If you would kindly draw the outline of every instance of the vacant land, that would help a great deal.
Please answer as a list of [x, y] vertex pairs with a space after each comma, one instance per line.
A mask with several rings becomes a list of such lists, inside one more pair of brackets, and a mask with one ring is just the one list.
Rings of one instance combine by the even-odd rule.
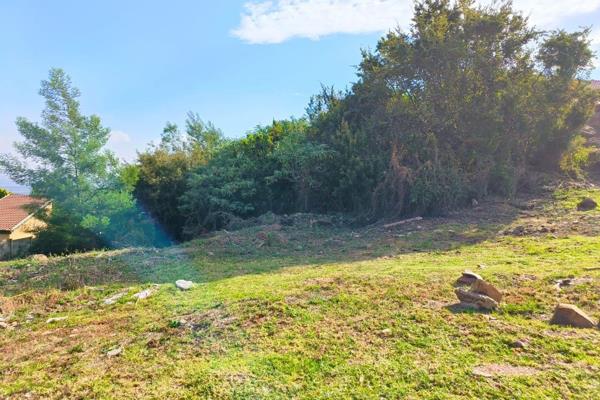
[[[600, 399], [600, 330], [553, 327], [547, 323], [557, 302], [575, 303], [597, 321], [600, 313], [600, 211], [578, 212], [575, 205], [584, 195], [600, 200], [600, 189], [566, 187], [514, 202], [486, 202], [475, 208], [444, 217], [412, 222], [387, 229], [380, 225], [353, 229], [306, 215], [282, 222], [276, 218], [262, 225], [213, 235], [178, 247], [91, 253], [45, 261], [22, 260], [0, 264], [0, 306], [5, 328], [0, 328], [0, 398], [57, 399], [110, 398], [143, 399], [235, 398], [240, 399], [332, 399], [561, 398]], [[452, 284], [464, 269], [471, 269], [504, 291], [505, 297], [498, 312], [481, 313], [459, 308]], [[179, 291], [173, 283], [179, 279], [194, 280], [195, 286], [189, 291]], [[556, 280], [571, 277], [571, 285], [557, 287]], [[147, 288], [147, 298], [134, 297]]]

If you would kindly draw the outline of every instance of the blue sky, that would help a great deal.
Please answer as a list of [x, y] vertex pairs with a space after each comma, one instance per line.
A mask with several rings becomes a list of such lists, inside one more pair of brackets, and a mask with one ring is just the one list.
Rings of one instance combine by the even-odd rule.
[[[310, 97], [323, 84], [344, 88], [355, 79], [355, 65], [360, 61], [360, 49], [373, 47], [383, 32], [397, 25], [406, 27], [411, 16], [411, 0], [329, 0], [217, 1], [185, 0], [159, 1], [1, 0], [0, 5], [0, 152], [10, 151], [12, 142], [19, 138], [13, 123], [18, 115], [38, 121], [44, 102], [38, 95], [39, 84], [52, 66], [64, 68], [82, 92], [81, 102], [84, 113], [96, 113], [115, 134], [109, 146], [120, 156], [129, 160], [150, 141], [157, 139], [166, 121], [181, 123], [187, 111], [194, 111], [221, 128], [229, 137], [239, 137], [257, 125], [269, 123], [272, 119], [301, 116]], [[600, 22], [600, 0], [589, 0], [568, 4], [551, 0], [515, 0], [516, 7], [524, 10], [539, 27], [550, 28], [559, 26], [571, 29]], [[600, 49], [600, 29], [593, 32], [596, 49]], [[0, 177], [0, 186], [8, 184], [5, 177]], [[593, 76], [600, 79], [600, 72], [594, 71]]]

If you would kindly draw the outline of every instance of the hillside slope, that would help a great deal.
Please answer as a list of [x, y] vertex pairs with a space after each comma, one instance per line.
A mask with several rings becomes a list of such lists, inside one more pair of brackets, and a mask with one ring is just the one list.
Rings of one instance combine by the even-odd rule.
[[[290, 225], [271, 224], [218, 234], [180, 246], [161, 250], [141, 249], [91, 253], [42, 261], [24, 260], [0, 264], [0, 312], [5, 328], [0, 328], [0, 398], [13, 399], [201, 399], [345, 399], [547, 398], [600, 399], [600, 330], [556, 327], [547, 323], [557, 302], [575, 303], [597, 321], [600, 316], [600, 211], [578, 212], [575, 205], [584, 195], [600, 200], [600, 189], [571, 187], [512, 203], [488, 201], [478, 207], [445, 217], [412, 222], [386, 229], [380, 225], [353, 229], [305, 217]], [[481, 313], [459, 307], [454, 292], [454, 281], [464, 269], [472, 269], [502, 290], [506, 296], [498, 311]], [[179, 279], [194, 280], [195, 286], [189, 291], [179, 291], [173, 283]], [[558, 288], [556, 280], [572, 277], [571, 285]], [[149, 297], [134, 297], [147, 288]]]

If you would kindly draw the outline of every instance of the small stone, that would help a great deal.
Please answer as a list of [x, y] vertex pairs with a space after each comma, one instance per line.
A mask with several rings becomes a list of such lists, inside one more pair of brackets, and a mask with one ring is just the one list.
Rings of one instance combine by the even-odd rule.
[[517, 340], [510, 344], [511, 348], [523, 349], [528, 347], [529, 346], [529, 342], [526, 340]]
[[139, 300], [145, 299], [151, 296], [153, 292], [152, 289], [146, 289], [142, 291], [133, 295], [134, 298], [141, 299]]
[[105, 299], [104, 302], [105, 305], [112, 305], [114, 304], [126, 294], [128, 292], [120, 292], [118, 293]]
[[483, 269], [487, 268], [487, 265], [483, 264], [478, 264], [478, 269]]
[[68, 319], [69, 318], [65, 316], [63, 317], [54, 317], [47, 319], [46, 323], [49, 324], [55, 323], [57, 322], [64, 321]]
[[464, 289], [459, 288], [455, 290], [455, 293], [463, 305], [467, 307], [473, 307], [478, 309], [493, 310], [497, 308], [498, 304], [495, 300], [488, 296], [464, 290]]
[[7, 323], [3, 321], [0, 321], [0, 329], [11, 329], [11, 326]]
[[457, 284], [462, 285], [471, 285], [477, 280], [482, 278], [481, 276], [469, 270], [465, 270], [462, 274], [462, 275], [456, 282]]
[[580, 328], [593, 328], [596, 324], [581, 310], [577, 306], [568, 304], [559, 304], [555, 310], [552, 319], [550, 320], [550, 324]]
[[109, 357], [115, 357], [121, 355], [123, 351], [123, 348], [121, 347], [117, 347], [107, 352], [106, 355]]
[[392, 330], [389, 328], [387, 328], [380, 331], [381, 336], [388, 337], [392, 335]]
[[193, 282], [184, 280], [177, 280], [175, 283], [176, 287], [181, 290], [188, 290], [192, 288], [193, 286]]
[[487, 296], [493, 299], [498, 303], [500, 303], [502, 299], [502, 293], [496, 288], [492, 285], [481, 279], [477, 279], [472, 285], [471, 290], [473, 292]]
[[578, 211], [589, 211], [593, 210], [597, 208], [597, 204], [593, 199], [589, 198], [585, 198], [580, 202], [578, 203], [577, 208]]

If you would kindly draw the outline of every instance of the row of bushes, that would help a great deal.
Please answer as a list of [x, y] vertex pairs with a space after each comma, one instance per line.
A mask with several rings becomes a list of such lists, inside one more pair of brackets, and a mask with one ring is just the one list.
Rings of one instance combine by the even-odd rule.
[[583, 79], [593, 60], [588, 37], [589, 31], [541, 33], [528, 26], [527, 19], [513, 10], [509, 1], [492, 7], [476, 7], [472, 1], [426, 0], [417, 2], [412, 27], [406, 32], [392, 31], [380, 40], [375, 50], [363, 52], [356, 83], [343, 93], [326, 87], [312, 99], [303, 118], [280, 121], [258, 128], [241, 139], [229, 140], [216, 128], [190, 112], [183, 129], [167, 123], [160, 142], [143, 151], [133, 165], [123, 165], [105, 147], [111, 133], [95, 115], [85, 116], [79, 111], [78, 92], [62, 69], [53, 69], [39, 92], [47, 102], [39, 124], [20, 117], [16, 124], [25, 141], [15, 145], [22, 158], [0, 154], [0, 168], [18, 183], [31, 187], [33, 194], [53, 199], [53, 213], [47, 217], [48, 228], [39, 234], [35, 251], [56, 253], [94, 248], [157, 244], [183, 240], [222, 227], [233, 221], [270, 212], [280, 214], [299, 212], [347, 213], [366, 221], [408, 215], [438, 214], [492, 193], [509, 197], [515, 194], [531, 170], [555, 171], [562, 167], [576, 173], [589, 155], [576, 135], [591, 114], [596, 97]]
[[288, 213], [300, 211], [353, 213], [368, 219], [406, 215], [440, 213], [491, 193], [512, 197], [530, 170], [552, 171], [558, 169], [567, 149], [572, 157], [562, 164], [578, 167], [573, 139], [590, 115], [596, 96], [581, 79], [590, 66], [593, 57], [587, 38], [589, 31], [541, 33], [528, 26], [527, 19], [512, 9], [509, 2], [495, 7], [477, 8], [470, 2], [430, 0], [417, 3], [412, 28], [407, 32], [393, 31], [380, 40], [374, 52], [364, 51], [356, 83], [345, 93], [326, 88], [310, 102], [305, 118], [274, 122], [238, 140], [225, 140], [214, 127], [206, 128], [196, 116], [190, 115], [184, 133], [169, 124], [161, 144], [141, 154], [137, 163], [140, 173], [135, 194], [145, 208], [174, 239], [181, 239], [226, 225], [230, 219], [251, 217], [265, 212]]

